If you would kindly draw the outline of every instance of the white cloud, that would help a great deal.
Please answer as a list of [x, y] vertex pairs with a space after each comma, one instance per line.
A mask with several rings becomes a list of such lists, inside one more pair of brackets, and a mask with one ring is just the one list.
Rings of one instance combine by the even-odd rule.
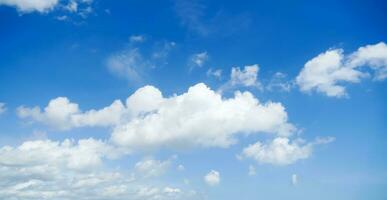
[[338, 84], [341, 82], [351, 82], [353, 83], [360, 82], [360, 80], [365, 74], [351, 67], [343, 65], [343, 57], [342, 50], [338, 49], [333, 50], [329, 50], [324, 53], [319, 55], [306, 63], [304, 67], [296, 79], [297, 84], [300, 86], [301, 91], [307, 92], [314, 90], [324, 93], [328, 96], [342, 97], [346, 95], [345, 87]]
[[195, 67], [202, 67], [209, 58], [208, 53], [205, 51], [203, 52], [191, 55], [189, 61], [189, 65], [191, 66], [191, 70]]
[[185, 169], [185, 167], [184, 166], [180, 164], [180, 165], [177, 166], [177, 170], [180, 171], [184, 171]]
[[375, 71], [375, 77], [373, 77], [377, 80], [383, 80], [387, 78], [387, 45], [383, 42], [381, 42], [374, 45], [367, 45], [363, 47], [361, 47], [355, 52], [348, 56], [348, 65], [354, 67], [366, 66], [369, 67]]
[[137, 48], [133, 48], [133, 49], [126, 50], [121, 52], [119, 52], [109, 57], [107, 61], [107, 66], [110, 71], [116, 75], [120, 77], [123, 77], [134, 82], [138, 82], [141, 80], [141, 76], [142, 70], [149, 67], [149, 62], [145, 60], [144, 59]]
[[107, 58], [106, 65], [110, 72], [119, 77], [125, 78], [135, 83], [140, 83], [146, 78], [149, 71], [158, 67], [168, 64], [167, 60], [170, 53], [172, 51], [176, 44], [175, 42], [167, 42], [169, 41], [157, 42], [155, 43], [153, 48], [148, 54], [144, 54], [143, 49], [135, 45], [145, 40], [144, 36], [139, 35], [137, 36], [130, 36], [130, 43], [129, 47], [125, 49], [112, 54]]
[[0, 102], [0, 114], [4, 113], [6, 110], [6, 108], [5, 103]]
[[74, 170], [88, 170], [99, 167], [103, 158], [113, 158], [117, 156], [118, 151], [116, 151], [109, 145], [101, 141], [90, 138], [90, 139], [79, 140], [76, 144], [73, 140], [66, 140], [60, 143], [48, 140], [44, 140], [28, 141], [16, 148], [8, 146], [2, 147], [0, 150], [0, 166], [19, 166], [40, 167], [44, 168], [45, 167], [64, 168]]
[[297, 174], [292, 174], [291, 179], [292, 185], [297, 185], [298, 183], [298, 178]]
[[84, 112], [80, 111], [78, 104], [70, 102], [66, 97], [59, 97], [50, 101], [43, 111], [38, 107], [29, 108], [22, 106], [18, 107], [17, 113], [20, 118], [29, 118], [36, 121], [46, 124], [50, 126], [61, 130], [65, 130], [77, 127], [92, 126], [111, 126], [118, 123], [125, 111], [125, 108], [121, 101], [119, 100], [114, 101], [111, 105], [106, 107], [99, 110], [91, 110]]
[[[282, 135], [289, 135], [294, 131], [294, 127], [287, 122], [287, 114], [284, 107], [279, 103], [267, 102], [269, 103], [260, 103], [250, 92], [236, 92], [233, 98], [225, 99], [219, 94], [213, 91], [205, 85], [201, 83], [194, 86], [190, 87], [186, 93], [166, 98], [155, 98], [156, 106], [154, 111], [144, 114], [122, 123], [115, 127], [111, 138], [114, 143], [129, 148], [144, 148], [149, 149], [164, 147], [172, 148], [207, 147], [226, 147], [237, 142], [236, 135], [264, 132]], [[147, 98], [145, 94], [143, 99], [152, 99], [151, 97]]]
[[255, 176], [256, 174], [256, 169], [253, 165], [249, 165], [248, 175], [251, 176]]
[[145, 40], [145, 36], [141, 35], [133, 35], [129, 37], [130, 42], [144, 42]]
[[360, 47], [357, 51], [347, 56], [343, 55], [343, 49], [335, 49], [329, 50], [308, 61], [297, 77], [296, 82], [300, 88], [301, 91], [306, 92], [315, 91], [323, 93], [328, 96], [339, 97], [347, 96], [346, 90], [343, 83], [356, 83], [360, 82], [362, 78], [367, 77], [367, 73], [360, 70], [362, 66], [370, 67], [370, 68], [375, 71], [375, 79], [382, 80], [387, 77], [387, 47], [385, 43], [382, 42], [374, 45], [368, 45], [364, 47]]
[[213, 186], [218, 185], [220, 182], [220, 173], [217, 171], [213, 170], [212, 169], [209, 173], [204, 176], [204, 180], [208, 185]]
[[68, 5], [65, 6], [66, 9], [70, 12], [77, 12], [78, 10], [78, 3], [75, 1], [73, 0], [69, 2]]
[[220, 69], [216, 69], [214, 70], [210, 68], [206, 73], [206, 74], [208, 77], [212, 76], [219, 80], [221, 79], [222, 75], [222, 70]]
[[246, 13], [235, 13], [231, 14], [222, 9], [216, 10], [212, 10], [206, 9], [210, 6], [205, 5], [205, 1], [200, 1], [175, 0], [175, 9], [177, 16], [180, 20], [181, 24], [187, 28], [191, 33], [198, 34], [199, 36], [203, 36], [226, 37], [235, 34], [239, 33], [249, 27], [251, 23], [251, 18], [250, 14]]
[[257, 78], [259, 70], [259, 66], [256, 64], [248, 66], [245, 66], [243, 70], [242, 70], [238, 67], [232, 68], [231, 75], [231, 85], [238, 85], [249, 86], [253, 86], [257, 85]]
[[153, 177], [157, 177], [163, 175], [171, 165], [171, 160], [162, 161], [153, 159], [151, 158], [146, 158], [141, 161], [140, 161], [135, 164], [135, 168], [138, 174], [142, 177], [146, 178]]
[[234, 67], [231, 69], [230, 80], [228, 81], [217, 90], [221, 93], [228, 90], [233, 89], [237, 87], [254, 87], [260, 90], [263, 89], [261, 84], [258, 80], [259, 67], [258, 63], [253, 65], [246, 65], [242, 70], [238, 67]]
[[313, 147], [318, 144], [325, 144], [333, 141], [335, 139], [331, 137], [327, 138], [319, 138], [315, 141], [310, 143], [305, 143], [305, 141], [299, 139], [292, 141], [288, 138], [283, 137], [279, 137], [272, 140], [269, 144], [264, 144], [260, 142], [257, 142], [243, 149], [242, 156], [247, 158], [251, 158], [262, 164], [285, 165], [292, 164], [299, 160], [306, 159], [312, 154]]
[[287, 76], [286, 74], [280, 72], [276, 72], [265, 87], [268, 91], [283, 91], [288, 92], [292, 89], [293, 85], [294, 84], [290, 81], [286, 80]]
[[48, 12], [53, 9], [54, 9], [54, 7], [58, 5], [59, 1], [60, 0], [0, 0], [0, 5], [5, 5], [15, 7], [19, 10], [18, 11], [25, 13], [33, 12], [35, 11], [45, 13], [43, 12]]
[[194, 199], [195, 193], [166, 185], [152, 186], [124, 172], [107, 170], [104, 164], [105, 159], [118, 158], [120, 151], [101, 141], [90, 138], [81, 140], [77, 142], [67, 139], [62, 142], [47, 140], [28, 141], [16, 147], [6, 146], [0, 148], [0, 199], [38, 200], [41, 199], [54, 200], [59, 199], [68, 200], [75, 199], [86, 200], [91, 198], [96, 199], [138, 200], [147, 199], [160, 199], [164, 200], [175, 199]]
[[174, 95], [170, 97], [163, 97], [161, 92], [153, 86], [146, 86], [139, 89], [127, 99], [125, 105], [119, 100], [115, 100], [110, 106], [97, 110], [80, 111], [78, 104], [70, 102], [67, 98], [61, 97], [51, 100], [47, 106], [42, 110], [38, 107], [29, 108], [23, 107], [18, 107], [18, 116], [40, 122], [61, 130], [66, 130], [79, 127], [94, 126], [113, 127], [111, 141], [116, 144], [131, 149], [154, 149], [166, 147], [174, 149], [196, 147], [227, 147], [237, 142], [238, 136], [242, 134], [269, 133], [284, 136], [292, 134], [295, 130], [294, 126], [288, 122], [288, 116], [282, 104], [272, 102], [262, 103], [249, 92], [236, 92], [234, 97], [226, 99], [220, 94], [213, 91], [204, 84], [200, 83], [189, 88], [187, 92], [180, 95]]
[[[14, 7], [18, 10], [19, 13], [30, 13], [34, 12], [43, 13], [47, 13], [56, 10], [69, 13], [73, 13], [85, 18], [93, 11], [91, 5], [93, 1], [91, 0], [70, 0], [66, 1], [54, 0], [0, 0], [0, 6], [3, 5]], [[56, 16], [57, 19], [63, 21], [68, 19], [68, 15]]]

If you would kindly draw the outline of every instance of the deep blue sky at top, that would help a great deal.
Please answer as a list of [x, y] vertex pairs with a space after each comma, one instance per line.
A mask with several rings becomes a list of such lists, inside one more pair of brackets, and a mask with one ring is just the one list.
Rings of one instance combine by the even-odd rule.
[[[223, 82], [228, 80], [231, 67], [255, 64], [260, 64], [259, 79], [265, 81], [278, 71], [286, 73], [291, 80], [298, 74], [305, 62], [330, 48], [339, 47], [349, 53], [364, 45], [387, 41], [387, 2], [382, 0], [349, 1], [202, 1], [202, 13], [198, 14], [206, 29], [204, 33], [186, 26], [178, 15], [175, 1], [95, 1], [95, 12], [83, 21], [76, 19], [71, 22], [57, 21], [54, 13], [40, 14], [36, 13], [20, 15], [13, 7], [0, 6], [0, 102], [6, 102], [8, 110], [5, 116], [0, 116], [0, 145], [9, 144], [8, 140], [15, 142], [11, 138], [25, 138], [32, 133], [31, 126], [22, 125], [14, 114], [15, 108], [21, 105], [36, 106], [45, 106], [50, 99], [60, 96], [66, 96], [73, 101], [80, 104], [81, 109], [99, 108], [109, 105], [113, 100], [118, 98], [123, 100], [140, 86], [147, 84], [155, 85], [166, 95], [184, 92], [190, 86], [199, 82], [204, 82], [215, 89], [223, 83], [205, 76], [209, 67], [223, 69]], [[365, 81], [360, 84], [348, 86], [349, 99], [335, 99], [316, 94], [312, 95], [302, 94], [296, 89], [288, 93], [278, 93], [251, 91], [263, 101], [269, 100], [282, 102], [285, 106], [291, 122], [305, 129], [305, 138], [313, 138], [317, 136], [334, 136], [337, 140], [315, 158], [313, 164], [301, 167], [308, 174], [318, 173], [311, 170], [320, 165], [321, 173], [333, 178], [343, 175], [345, 181], [332, 183], [332, 188], [336, 187], [353, 192], [357, 189], [364, 192], [369, 191], [374, 194], [382, 194], [387, 185], [383, 178], [387, 177], [387, 162], [384, 156], [387, 152], [386, 131], [387, 110], [385, 101], [387, 97], [387, 82], [377, 82]], [[146, 53], [163, 41], [174, 41], [177, 47], [171, 51], [166, 65], [149, 71], [147, 78], [143, 82], [135, 84], [111, 74], [106, 66], [106, 60], [110, 55], [127, 48], [130, 35], [145, 35], [148, 39], [141, 47]], [[187, 60], [191, 54], [207, 51], [210, 58], [204, 67], [189, 71]], [[48, 135], [52, 138], [84, 137], [76, 135], [85, 130], [77, 130], [67, 135]], [[358, 181], [369, 173], [368, 182]], [[345, 172], [352, 174], [354, 179], [349, 178]], [[334, 168], [326, 163], [336, 163]], [[343, 199], [348, 196], [341, 192]], [[104, 131], [96, 130], [98, 134]]]

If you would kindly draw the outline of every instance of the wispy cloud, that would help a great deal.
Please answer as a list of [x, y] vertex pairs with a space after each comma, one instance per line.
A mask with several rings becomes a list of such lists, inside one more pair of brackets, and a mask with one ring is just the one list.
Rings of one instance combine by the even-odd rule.
[[0, 114], [4, 113], [6, 110], [6, 108], [5, 103], [1, 102], [0, 103]]
[[129, 42], [128, 46], [124, 49], [120, 51], [114, 53], [107, 58], [106, 65], [109, 70], [115, 75], [119, 77], [125, 78], [135, 84], [141, 83], [148, 75], [148, 74], [152, 69], [163, 66], [167, 64], [168, 57], [172, 49], [175, 47], [176, 43], [167, 41], [157, 42], [151, 44], [151, 51], [145, 55], [144, 50], [146, 47], [141, 45], [145, 40], [145, 36], [141, 35], [134, 35], [129, 37]]
[[207, 6], [201, 1], [197, 0], [175, 0], [175, 9], [176, 13], [180, 20], [182, 25], [186, 27], [191, 32], [197, 34], [201, 36], [208, 36], [212, 35], [221, 36], [228, 36], [248, 27], [250, 26], [251, 20], [248, 14], [244, 13], [238, 14], [229, 14], [225, 11], [220, 9], [212, 13], [208, 14]]
[[192, 54], [189, 58], [188, 65], [190, 66], [190, 70], [192, 70], [196, 67], [203, 67], [206, 62], [208, 61], [209, 57], [207, 51], [203, 51], [203, 52]]

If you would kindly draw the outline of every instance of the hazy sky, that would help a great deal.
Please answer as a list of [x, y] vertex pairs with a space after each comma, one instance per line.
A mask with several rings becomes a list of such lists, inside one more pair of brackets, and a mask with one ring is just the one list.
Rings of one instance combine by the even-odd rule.
[[9, 200], [191, 200], [243, 200], [262, 199], [269, 200], [298, 199], [387, 200], [387, 84], [387, 3], [383, 1], [207, 1], [176, 0], [156, 1], [132, 0], [128, 1], [86, 0], [0, 0], [0, 199]]

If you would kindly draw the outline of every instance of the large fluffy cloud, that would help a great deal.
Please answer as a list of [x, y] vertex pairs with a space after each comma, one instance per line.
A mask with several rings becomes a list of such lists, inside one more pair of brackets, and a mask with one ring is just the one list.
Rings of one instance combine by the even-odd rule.
[[296, 82], [300, 88], [301, 91], [305, 92], [316, 91], [326, 94], [327, 96], [342, 97], [347, 95], [345, 87], [342, 83], [355, 83], [360, 82], [362, 78], [366, 77], [367, 73], [362, 70], [363, 66], [370, 67], [374, 72], [374, 76], [376, 80], [384, 80], [387, 76], [387, 45], [381, 41], [380, 43], [373, 45], [368, 45], [364, 47], [360, 47], [357, 51], [349, 55], [344, 55], [342, 49], [335, 49], [329, 50], [308, 61], [297, 77]]
[[263, 104], [249, 92], [236, 92], [234, 97], [227, 99], [209, 88], [204, 84], [200, 83], [189, 88], [186, 93], [169, 97], [163, 97], [161, 92], [153, 86], [146, 86], [139, 89], [126, 100], [126, 106], [119, 99], [107, 107], [98, 110], [80, 111], [79, 106], [70, 102], [67, 98], [61, 97], [50, 101], [43, 111], [38, 107], [31, 108], [19, 107], [18, 112], [19, 116], [48, 124], [59, 129], [67, 129], [85, 126], [109, 126], [113, 127], [111, 142], [132, 149], [170, 147], [174, 148], [199, 146], [206, 147], [226, 147], [237, 142], [237, 134], [248, 134], [262, 132], [273, 133], [279, 135], [290, 135], [294, 130], [293, 124], [288, 123], [287, 113], [281, 103], [268, 102]]
[[[226, 99], [203, 84], [199, 84], [190, 87], [186, 93], [168, 98], [155, 98], [158, 103], [154, 110], [138, 116], [116, 126], [112, 134], [112, 141], [117, 144], [131, 148], [185, 147], [199, 146], [208, 147], [227, 147], [237, 141], [236, 135], [262, 132], [273, 133], [283, 135], [290, 135], [294, 128], [291, 124], [287, 122], [288, 118], [284, 107], [279, 103], [267, 102], [269, 103], [260, 103], [250, 92], [236, 92], [233, 98]], [[145, 99], [151, 99], [151, 96]]]

